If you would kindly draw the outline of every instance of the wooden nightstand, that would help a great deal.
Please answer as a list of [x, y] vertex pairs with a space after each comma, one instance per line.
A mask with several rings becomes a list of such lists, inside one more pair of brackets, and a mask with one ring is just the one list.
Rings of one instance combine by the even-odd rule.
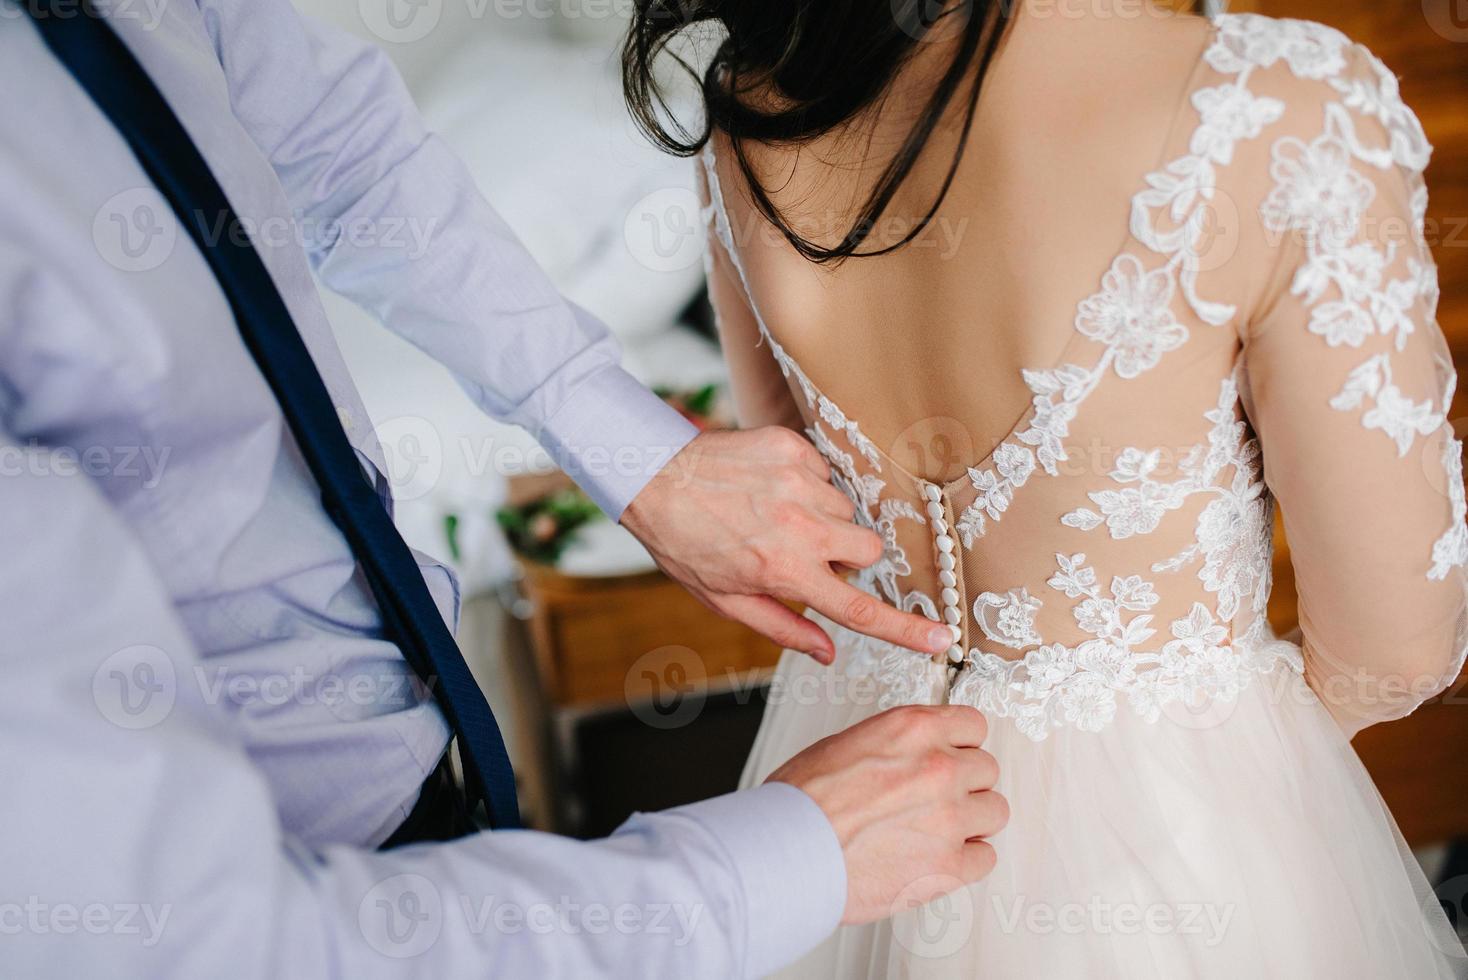
[[750, 630], [713, 613], [660, 572], [594, 578], [566, 576], [547, 566], [525, 562], [514, 609], [519, 627], [505, 645], [523, 682], [516, 686], [522, 717], [521, 743], [534, 748], [536, 758], [522, 769], [526, 797], [534, 797], [539, 826], [565, 833], [594, 836], [608, 832], [634, 809], [659, 809], [733, 790], [762, 715], [764, 687], [780, 655], [779, 648]]

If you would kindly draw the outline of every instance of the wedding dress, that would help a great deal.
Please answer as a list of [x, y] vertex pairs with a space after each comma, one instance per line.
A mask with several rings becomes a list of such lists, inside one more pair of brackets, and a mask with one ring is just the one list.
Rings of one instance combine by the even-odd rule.
[[[1467, 537], [1460, 445], [1447, 421], [1455, 377], [1435, 316], [1437, 281], [1424, 233], [1429, 145], [1389, 71], [1364, 48], [1320, 24], [1227, 14], [1209, 21], [1151, 173], [1135, 172], [1118, 250], [1083, 272], [1091, 291], [1064, 297], [1071, 314], [1056, 326], [960, 323], [963, 345], [939, 344], [917, 327], [822, 338], [792, 315], [793, 261], [744, 233], [754, 213], [712, 143], [703, 157], [716, 303], [723, 323], [752, 323], [750, 341], [729, 351], [737, 388], [759, 389], [752, 357], [772, 358], [806, 430], [864, 523], [886, 540], [885, 556], [857, 582], [889, 603], [952, 625], [950, 655], [931, 658], [834, 628], [838, 658], [830, 668], [787, 650], [744, 779], [754, 785], [803, 747], [891, 705], [963, 703], [984, 711], [1012, 821], [993, 841], [998, 865], [986, 881], [872, 926], [842, 928], [787, 974], [823, 978], [1424, 978], [1462, 975], [1465, 955], [1348, 739], [1364, 725], [1404, 715], [1455, 677], [1464, 662]], [[1274, 636], [1267, 621], [1275, 500], [1281, 505], [1299, 590], [1299, 641]], [[1039, 335], [1027, 349], [1057, 352], [1042, 363], [1009, 365], [1029, 404], [1009, 426], [1002, 384], [964, 386], [963, 377], [1020, 349], [1005, 329]], [[932, 411], [925, 393], [947, 376], [977, 410]], [[843, 271], [941, 259], [894, 256], [853, 260]], [[969, 448], [995, 415], [1006, 422], [988, 454]], [[963, 459], [931, 460], [935, 446]], [[898, 431], [918, 417], [919, 438]], [[1238, 219], [1220, 236], [1218, 214]]]

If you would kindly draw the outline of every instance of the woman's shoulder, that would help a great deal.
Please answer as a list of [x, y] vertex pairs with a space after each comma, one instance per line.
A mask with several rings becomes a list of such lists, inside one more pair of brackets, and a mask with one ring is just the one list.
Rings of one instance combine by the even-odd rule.
[[1214, 36], [1205, 53], [1206, 64], [1240, 94], [1231, 101], [1243, 108], [1246, 95], [1253, 99], [1252, 112], [1279, 116], [1280, 128], [1332, 133], [1353, 142], [1381, 167], [1389, 163], [1385, 154], [1369, 152], [1374, 136], [1380, 136], [1389, 149], [1390, 161], [1418, 173], [1426, 167], [1431, 149], [1418, 119], [1402, 98], [1397, 75], [1368, 48], [1335, 28], [1316, 22], [1244, 13], [1221, 15], [1214, 20]]

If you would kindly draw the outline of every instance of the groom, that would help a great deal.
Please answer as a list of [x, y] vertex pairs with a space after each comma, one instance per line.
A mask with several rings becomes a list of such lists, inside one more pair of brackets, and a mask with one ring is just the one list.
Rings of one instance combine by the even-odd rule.
[[[472, 833], [468, 806], [482, 801], [496, 827], [515, 826], [514, 785], [495, 723], [446, 629], [458, 603], [447, 571], [408, 551], [391, 527], [380, 452], [325, 321], [311, 273], [444, 363], [486, 412], [525, 426], [699, 598], [784, 644], [829, 659], [830, 639], [778, 600], [802, 601], [851, 627], [913, 649], [941, 650], [946, 630], [879, 604], [836, 577], [831, 565], [870, 565], [881, 553], [807, 444], [785, 430], [700, 435], [622, 371], [604, 328], [559, 297], [479, 195], [459, 163], [423, 128], [382, 55], [298, 19], [287, 0], [174, 0], [139, 18], [114, 0], [0, 0], [0, 519], [1, 563], [0, 806], [0, 975], [38, 977], [758, 976], [794, 959], [841, 921], [868, 921], [983, 876], [1003, 816], [981, 716], [966, 708], [907, 708], [881, 715], [798, 755], [761, 788], [633, 820], [608, 840], [582, 843], [526, 832]], [[439, 230], [425, 254], [406, 255], [383, 230], [428, 215]], [[467, 798], [448, 763], [451, 738], [464, 760]]]

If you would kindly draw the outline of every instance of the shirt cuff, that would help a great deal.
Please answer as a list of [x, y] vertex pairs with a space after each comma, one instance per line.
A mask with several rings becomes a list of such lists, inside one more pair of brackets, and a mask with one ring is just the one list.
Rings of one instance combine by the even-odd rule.
[[699, 431], [696, 426], [616, 364], [606, 366], [582, 381], [538, 432], [538, 439], [557, 464], [580, 485], [614, 522], [644, 487]]
[[746, 906], [747, 937], [744, 976], [763, 977], [797, 960], [836, 930], [845, 908], [847, 895], [846, 864], [834, 830], [824, 812], [801, 790], [786, 783], [767, 783], [759, 787], [670, 810], [701, 825], [725, 847], [740, 878]]

